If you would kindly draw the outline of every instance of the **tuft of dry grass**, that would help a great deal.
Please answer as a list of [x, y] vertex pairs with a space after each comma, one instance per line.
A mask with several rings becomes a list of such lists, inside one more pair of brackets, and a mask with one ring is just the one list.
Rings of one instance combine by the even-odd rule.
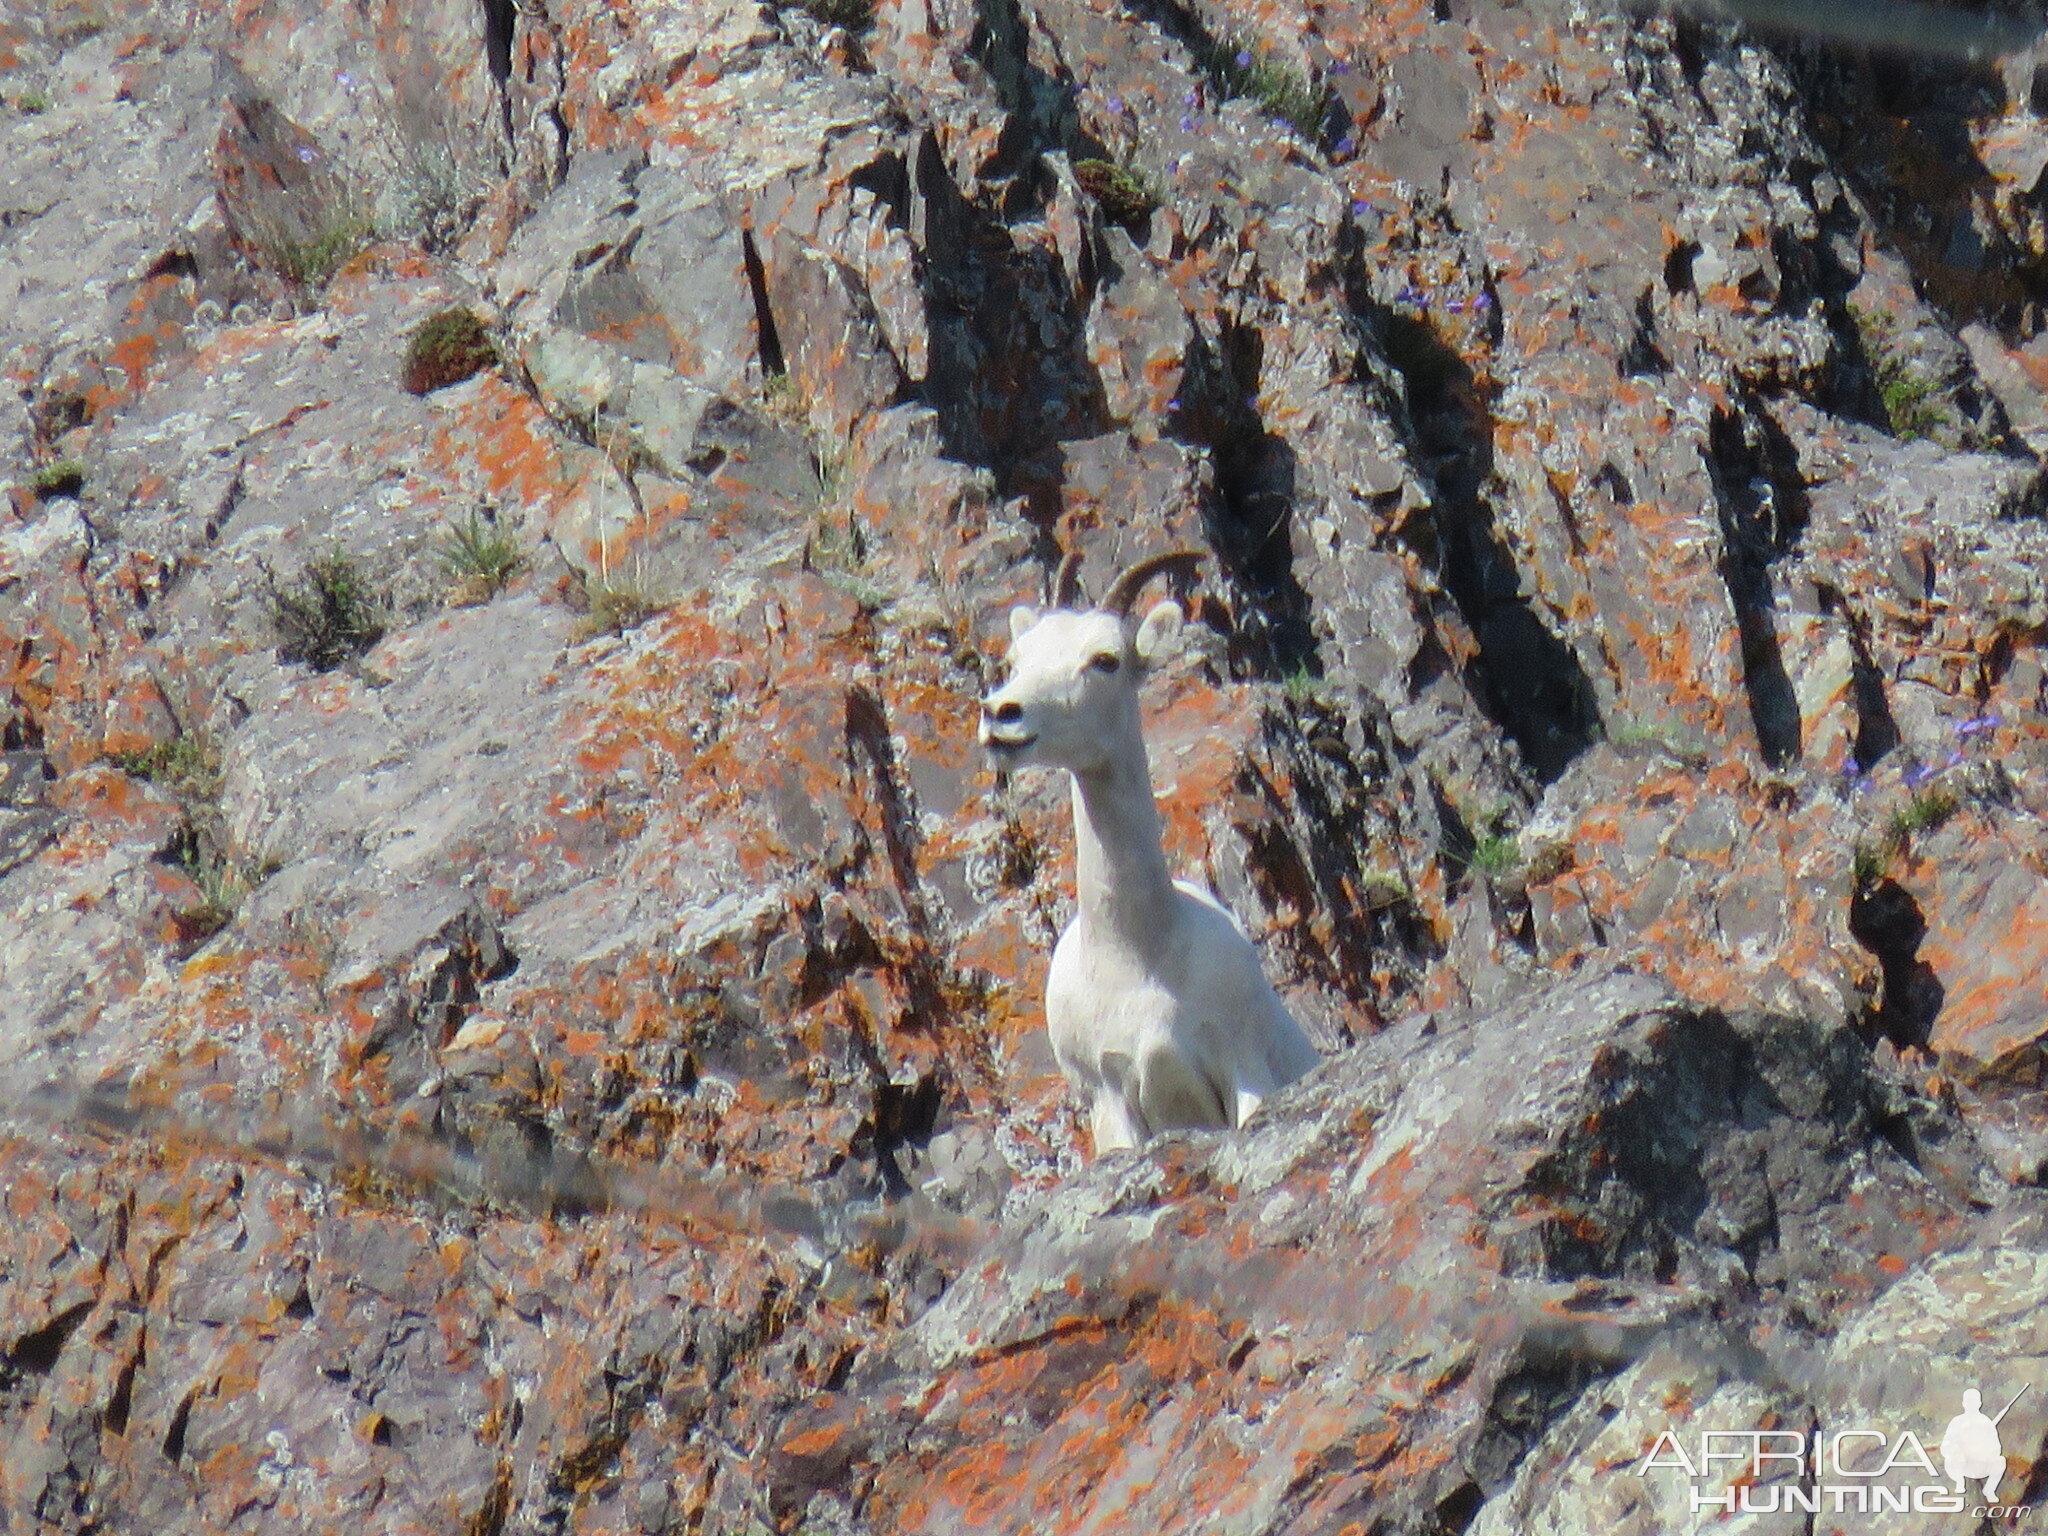
[[1249, 98], [1270, 116], [1286, 123], [1311, 142], [1319, 142], [1332, 114], [1331, 94], [1260, 45], [1226, 37], [1199, 51], [1198, 63], [1225, 96]]
[[500, 594], [528, 561], [515, 536], [496, 522], [473, 510], [464, 522], [449, 526], [437, 546], [437, 560], [451, 584], [448, 601], [455, 606], [474, 606]]
[[673, 605], [672, 601], [660, 595], [647, 585], [628, 576], [585, 580], [584, 593], [588, 605], [575, 630], [575, 639], [582, 641], [608, 634], [621, 635], [641, 625]]
[[324, 290], [337, 272], [369, 244], [375, 232], [369, 219], [345, 209], [300, 225], [288, 220], [259, 221], [249, 236], [261, 262], [301, 294], [317, 294]]
[[317, 672], [327, 672], [368, 651], [385, 634], [388, 612], [346, 552], [336, 549], [309, 562], [296, 581], [285, 587], [270, 581], [271, 621], [279, 639], [280, 658], [288, 663], [303, 662]]
[[185, 734], [159, 742], [140, 752], [116, 754], [110, 760], [114, 765], [135, 776], [160, 785], [182, 801], [212, 801], [219, 795], [222, 781], [221, 752], [210, 736], [203, 734]]

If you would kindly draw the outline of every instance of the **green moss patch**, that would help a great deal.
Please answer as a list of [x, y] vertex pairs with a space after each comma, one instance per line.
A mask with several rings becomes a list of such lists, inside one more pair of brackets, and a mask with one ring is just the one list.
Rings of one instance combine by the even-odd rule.
[[413, 331], [406, 348], [402, 371], [402, 386], [412, 394], [422, 395], [463, 381], [496, 364], [500, 356], [483, 323], [468, 309], [454, 308], [431, 315]]

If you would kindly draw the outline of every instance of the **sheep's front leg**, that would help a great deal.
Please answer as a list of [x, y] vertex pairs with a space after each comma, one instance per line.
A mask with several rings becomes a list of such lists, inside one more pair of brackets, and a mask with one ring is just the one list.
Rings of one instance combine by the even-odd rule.
[[1105, 1085], [1096, 1089], [1091, 1114], [1091, 1127], [1095, 1155], [1099, 1156], [1109, 1151], [1139, 1146], [1147, 1137], [1148, 1131], [1137, 1119], [1121, 1093], [1111, 1086]]
[[1148, 1047], [1142, 1057], [1138, 1083], [1138, 1103], [1144, 1119], [1154, 1126], [1230, 1128], [1231, 1124], [1225, 1096], [1194, 1062], [1190, 1062], [1175, 1043], [1159, 1042]]
[[1235, 1092], [1236, 1119], [1234, 1123], [1236, 1127], [1243, 1127], [1262, 1102], [1263, 1094], [1240, 1087]]

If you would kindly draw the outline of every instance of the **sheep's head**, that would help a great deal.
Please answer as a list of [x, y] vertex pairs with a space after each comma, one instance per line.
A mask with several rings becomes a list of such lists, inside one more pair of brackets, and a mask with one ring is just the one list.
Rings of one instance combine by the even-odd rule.
[[1063, 560], [1049, 611], [1019, 605], [1010, 614], [1009, 680], [984, 699], [978, 739], [999, 767], [1046, 766], [1088, 773], [1105, 765], [1138, 730], [1138, 687], [1145, 673], [1173, 653], [1184, 618], [1177, 602], [1161, 602], [1136, 623], [1131, 612], [1145, 585], [1169, 572], [1190, 573], [1202, 557], [1198, 552], [1183, 550], [1141, 561], [1121, 574], [1095, 608], [1081, 608], [1076, 553]]

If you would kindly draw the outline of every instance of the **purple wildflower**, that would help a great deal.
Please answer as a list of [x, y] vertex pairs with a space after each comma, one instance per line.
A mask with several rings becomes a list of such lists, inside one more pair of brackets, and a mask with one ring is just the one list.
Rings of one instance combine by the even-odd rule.
[[1958, 749], [1952, 752], [1948, 760], [1947, 767], [1961, 767], [1966, 761], [1965, 753]]
[[338, 83], [345, 89], [352, 90], [356, 83], [355, 79], [347, 70], [338, 70], [335, 77]]
[[1371, 203], [1364, 199], [1354, 199], [1351, 206], [1351, 210], [1354, 216], [1363, 216], [1373, 211]]
[[1867, 793], [1874, 789], [1874, 781], [1867, 773], [1857, 777], [1853, 782], [1853, 787], [1856, 793]]
[[1448, 300], [1446, 307], [1449, 312], [1455, 314], [1462, 314], [1464, 311], [1464, 304], [1462, 300], [1456, 299]]
[[1331, 66], [1331, 73], [1338, 75], [1345, 75], [1350, 72], [1351, 66], [1347, 60], [1335, 60]]
[[1109, 111], [1113, 114], [1122, 115], [1128, 110], [1126, 104], [1120, 96], [1113, 96], [1108, 99], [1107, 106]]
[[301, 163], [312, 164], [318, 157], [318, 151], [311, 146], [301, 146], [297, 151], [297, 157]]
[[1976, 717], [1958, 724], [1955, 728], [1955, 734], [1960, 738], [1965, 739], [1994, 730], [2002, 723], [2000, 717], [1993, 713]]
[[1490, 310], [1493, 302], [1490, 295], [1483, 292], [1474, 297], [1472, 307], [1475, 313], [1484, 313]]
[[1177, 396], [1168, 400], [1166, 408], [1170, 411], [1178, 411], [1181, 407], [1182, 402]]
[[1180, 119], [1180, 128], [1184, 133], [1193, 133], [1196, 129], [1196, 124], [1193, 116], [1185, 115]]
[[1347, 157], [1353, 153], [1356, 147], [1356, 141], [1354, 136], [1348, 133], [1338, 139], [1334, 147], [1338, 155]]
[[1251, 53], [1246, 50], [1239, 50], [1235, 56], [1234, 61], [1238, 69], [1249, 69], [1253, 61]]
[[1183, 96], [1183, 106], [1194, 109], [1199, 103], [1199, 92], [1192, 87]]
[[1905, 771], [1904, 781], [1909, 788], [1918, 789], [1932, 780], [1940, 770], [1930, 767], [1917, 765]]

